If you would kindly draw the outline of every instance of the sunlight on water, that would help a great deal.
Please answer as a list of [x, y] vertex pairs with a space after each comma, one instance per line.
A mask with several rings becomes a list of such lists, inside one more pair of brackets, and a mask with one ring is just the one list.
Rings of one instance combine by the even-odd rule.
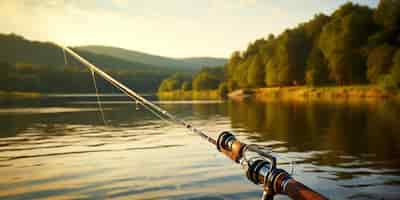
[[[109, 125], [102, 124], [97, 108], [81, 102], [93, 102], [93, 97], [74, 98], [57, 96], [53, 103], [51, 98], [39, 103], [31, 103], [37, 107], [26, 107], [26, 102], [19, 104], [15, 101], [12, 108], [0, 108], [0, 139], [0, 199], [31, 199], [46, 198], [69, 199], [73, 198], [92, 199], [106, 198], [127, 199], [188, 199], [192, 198], [213, 199], [259, 199], [261, 192], [260, 188], [246, 180], [244, 173], [240, 167], [219, 153], [215, 148], [180, 126], [168, 124], [157, 119], [143, 109], [137, 110], [132, 105], [116, 104], [105, 104], [105, 115]], [[163, 107], [215, 137], [222, 131], [231, 130], [243, 141], [270, 146], [279, 160], [278, 165], [291, 172], [291, 162], [295, 163], [293, 176], [312, 188], [333, 199], [396, 199], [400, 194], [400, 141], [399, 106], [390, 104], [380, 105], [352, 105], [340, 104], [334, 105], [243, 102], [243, 103], [212, 101], [157, 102]], [[281, 195], [278, 199], [288, 199]], [[118, 100], [104, 99], [111, 102]]]

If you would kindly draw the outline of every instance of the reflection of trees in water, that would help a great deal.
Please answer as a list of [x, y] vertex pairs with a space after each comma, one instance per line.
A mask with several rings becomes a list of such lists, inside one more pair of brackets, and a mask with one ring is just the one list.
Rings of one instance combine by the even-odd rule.
[[[273, 140], [284, 141], [290, 151], [307, 152], [313, 150], [329, 150], [335, 153], [320, 158], [319, 162], [337, 163], [339, 156], [345, 155], [358, 156], [367, 160], [393, 161], [389, 163], [399, 166], [400, 162], [395, 160], [400, 154], [400, 108], [399, 104], [387, 103], [366, 103], [360, 102], [356, 103], [344, 102], [337, 103], [305, 102], [259, 102], [251, 101], [237, 102], [229, 101], [225, 103], [207, 104], [161, 104], [162, 107], [181, 118], [185, 118], [205, 120], [214, 120], [221, 116], [229, 116], [232, 128], [243, 130], [250, 140], [261, 142]], [[0, 137], [12, 137], [31, 128], [40, 129], [40, 134], [47, 135], [62, 135], [68, 132], [69, 125], [87, 125], [100, 126], [104, 125], [97, 110], [87, 112], [56, 113], [44, 114], [0, 114]], [[105, 105], [105, 116], [110, 126], [141, 125], [158, 119], [143, 108], [136, 110], [134, 104], [116, 105]], [[95, 104], [89, 105], [72, 105], [72, 107], [85, 108], [96, 108]]]
[[244, 128], [251, 132], [255, 132], [258, 134], [249, 137], [258, 141], [277, 140], [287, 142], [288, 151], [292, 151], [329, 150], [335, 152], [336, 156], [332, 157], [326, 157], [324, 161], [331, 162], [339, 156], [348, 155], [363, 157], [370, 157], [375, 160], [388, 161], [392, 160], [400, 155], [400, 112], [400, 108], [398, 104], [383, 103], [368, 103], [364, 102], [354, 103], [349, 103], [343, 102], [337, 103], [299, 102], [273, 102], [263, 103], [251, 101], [243, 102], [230, 102], [228, 105], [228, 112], [231, 119], [232, 126], [235, 128]]

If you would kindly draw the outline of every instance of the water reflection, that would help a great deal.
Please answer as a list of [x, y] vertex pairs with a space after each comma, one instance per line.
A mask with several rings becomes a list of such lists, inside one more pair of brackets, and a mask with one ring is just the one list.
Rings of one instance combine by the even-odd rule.
[[[0, 191], [1, 199], [69, 198], [96, 199], [100, 198], [175, 199], [255, 199], [259, 197], [259, 188], [248, 182], [239, 168], [208, 145], [199, 141], [198, 137], [187, 132], [184, 128], [161, 121], [142, 109], [138, 110], [122, 96], [103, 96], [107, 126], [101, 121], [93, 96], [79, 98], [68, 95], [39, 99], [5, 104], [0, 109]], [[164, 108], [195, 125], [215, 137], [223, 130], [233, 130], [241, 140], [272, 146], [275, 154], [280, 158], [280, 165], [289, 170], [289, 161], [296, 161], [294, 176], [316, 190], [333, 199], [395, 199], [399, 197], [400, 179], [400, 106], [392, 102], [261, 102], [253, 101], [237, 102], [184, 101], [180, 102], [156, 102]]]
[[318, 159], [318, 163], [323, 164], [334, 165], [347, 158], [359, 157], [365, 159], [372, 159], [380, 162], [384, 166], [390, 166], [397, 169], [400, 168], [399, 158], [400, 152], [400, 110], [398, 105], [390, 103], [379, 104], [361, 103], [356, 105], [343, 103], [337, 104], [330, 104], [314, 102], [304, 103], [293, 103], [271, 102], [267, 104], [258, 102], [230, 102], [228, 105], [229, 116], [233, 127], [245, 127], [248, 131], [256, 133], [249, 137], [255, 141], [261, 141], [272, 140], [285, 141], [289, 151], [295, 151], [326, 150], [330, 151], [333, 157], [326, 155], [325, 159]]

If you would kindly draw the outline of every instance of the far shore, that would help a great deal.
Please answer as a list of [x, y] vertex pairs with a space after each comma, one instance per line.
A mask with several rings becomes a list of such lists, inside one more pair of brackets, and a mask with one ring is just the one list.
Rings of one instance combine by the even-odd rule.
[[35, 92], [27, 92], [11, 91], [0, 91], [0, 98], [37, 98], [41, 96], [41, 93]]
[[228, 97], [231, 99], [240, 101], [248, 98], [252, 98], [258, 100], [264, 101], [273, 100], [296, 101], [321, 100], [327, 101], [334, 100], [350, 100], [354, 101], [361, 100], [370, 100], [393, 99], [400, 100], [400, 91], [386, 91], [377, 86], [369, 85], [361, 85], [359, 86], [337, 86], [315, 87], [302, 86], [284, 87], [271, 87], [267, 88], [247, 89], [242, 89], [234, 91], [228, 94]]
[[157, 95], [161, 100], [191, 100], [193, 99], [198, 100], [214, 100], [221, 99], [221, 98], [217, 90], [196, 91], [188, 91], [176, 90], [178, 91], [158, 92]]
[[[253, 99], [261, 101], [269, 101], [273, 100], [286, 101], [305, 101], [320, 100], [324, 101], [345, 100], [353, 101], [368, 100], [374, 101], [379, 100], [393, 100], [400, 101], [400, 90], [392, 91], [387, 91], [375, 85], [356, 85], [352, 86], [330, 86], [316, 87], [302, 86], [280, 87], [257, 88], [251, 89], [239, 89], [229, 93], [227, 98], [237, 101], [242, 101], [246, 99]], [[158, 92], [157, 95], [161, 100], [218, 100], [222, 98], [218, 91], [219, 90], [194, 91], [188, 91], [176, 90], [178, 91]], [[38, 98], [44, 95], [42, 93], [36, 92], [2, 91], [0, 91], [0, 98]]]

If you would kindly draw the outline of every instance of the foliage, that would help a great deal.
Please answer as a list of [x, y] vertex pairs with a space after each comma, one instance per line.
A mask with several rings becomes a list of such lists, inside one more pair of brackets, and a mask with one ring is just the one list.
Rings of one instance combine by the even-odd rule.
[[328, 75], [327, 62], [324, 56], [319, 48], [316, 47], [311, 51], [310, 56], [307, 62], [306, 83], [308, 85], [314, 86], [319, 85], [321, 85], [328, 82]]
[[190, 81], [184, 81], [182, 85], [182, 90], [184, 91], [188, 91], [192, 89], [192, 85]]
[[384, 75], [380, 77], [379, 84], [382, 88], [383, 89], [386, 91], [396, 91], [394, 90], [398, 89], [398, 84], [394, 79], [394, 77], [390, 74], [386, 74], [388, 75]]
[[192, 86], [193, 90], [197, 91], [218, 89], [219, 84], [224, 80], [223, 69], [222, 67], [213, 68], [209, 68], [208, 67], [204, 68], [195, 75], [192, 82]]
[[[180, 73], [176, 73], [174, 74], [168, 78], [163, 80], [158, 90], [160, 92], [165, 92], [178, 90], [182, 89], [183, 90], [187, 89], [191, 86], [187, 84], [189, 78], [184, 74]], [[185, 88], [184, 86], [185, 83]]]
[[400, 49], [397, 49], [397, 50], [393, 58], [393, 65], [391, 69], [390, 74], [391, 75], [393, 80], [396, 85], [397, 88], [400, 88]]
[[218, 87], [218, 92], [221, 97], [225, 98], [227, 97], [229, 92], [228, 88], [228, 84], [225, 82], [221, 83]]
[[372, 83], [377, 83], [378, 80], [382, 74], [388, 74], [392, 65], [392, 58], [395, 51], [395, 47], [385, 44], [373, 49], [368, 55], [367, 62], [367, 76], [368, 80]]
[[[13, 34], [0, 34], [0, 90], [11, 91], [15, 90], [26, 92], [57, 93], [78, 92], [93, 92], [94, 90], [90, 74], [87, 69], [67, 54], [67, 63], [65, 63], [63, 51], [56, 44], [31, 41], [27, 40], [20, 36]], [[156, 92], [162, 80], [176, 72], [172, 69], [123, 60], [118, 58], [86, 52], [79, 49], [75, 49], [80, 55], [106, 71], [129, 87], [141, 92]], [[112, 87], [107, 83], [98, 77], [97, 79], [99, 88], [101, 92], [110, 92]]]
[[377, 23], [382, 26], [386, 29], [390, 29], [396, 31], [398, 31], [400, 27], [400, 1], [396, 0], [381, 0], [374, 14], [374, 18], [376, 22]]
[[264, 70], [265, 68], [263, 64], [259, 55], [254, 55], [250, 60], [250, 65], [249, 67], [247, 76], [248, 84], [251, 87], [262, 87], [265, 85], [264, 82], [265, 71]]
[[131, 62], [137, 62], [149, 65], [155, 66], [159, 66], [163, 68], [163, 70], [188, 71], [194, 72], [200, 69], [204, 65], [214, 66], [217, 65], [223, 65], [226, 61], [226, 59], [218, 58], [207, 57], [183, 58], [179, 59], [160, 56], [153, 55], [141, 52], [124, 49], [120, 48], [104, 46], [96, 45], [92, 45], [88, 46], [83, 46], [77, 47], [78, 50], [85, 51], [93, 53], [112, 57]]
[[330, 71], [330, 77], [337, 82], [336, 83], [341, 85], [346, 84], [360, 83], [364, 81], [365, 77], [365, 67], [364, 60], [361, 53], [361, 46], [366, 43], [370, 34], [372, 33], [371, 27], [373, 27], [372, 10], [367, 7], [355, 5], [349, 2], [338, 9], [333, 15], [333, 17], [323, 30], [320, 37], [319, 47], [328, 61], [328, 67]]
[[[241, 88], [298, 85], [306, 84], [314, 86], [328, 84], [346, 85], [364, 83], [377, 83], [383, 76], [394, 73], [396, 64], [394, 64], [394, 53], [400, 44], [400, 22], [400, 11], [399, 0], [381, 0], [378, 7], [374, 9], [349, 2], [344, 4], [329, 16], [322, 14], [317, 14], [310, 21], [303, 23], [276, 36], [270, 35], [266, 38], [258, 39], [248, 45], [244, 51], [235, 51], [231, 56], [225, 66], [226, 80], [229, 91]], [[400, 78], [392, 77], [394, 82]]]

